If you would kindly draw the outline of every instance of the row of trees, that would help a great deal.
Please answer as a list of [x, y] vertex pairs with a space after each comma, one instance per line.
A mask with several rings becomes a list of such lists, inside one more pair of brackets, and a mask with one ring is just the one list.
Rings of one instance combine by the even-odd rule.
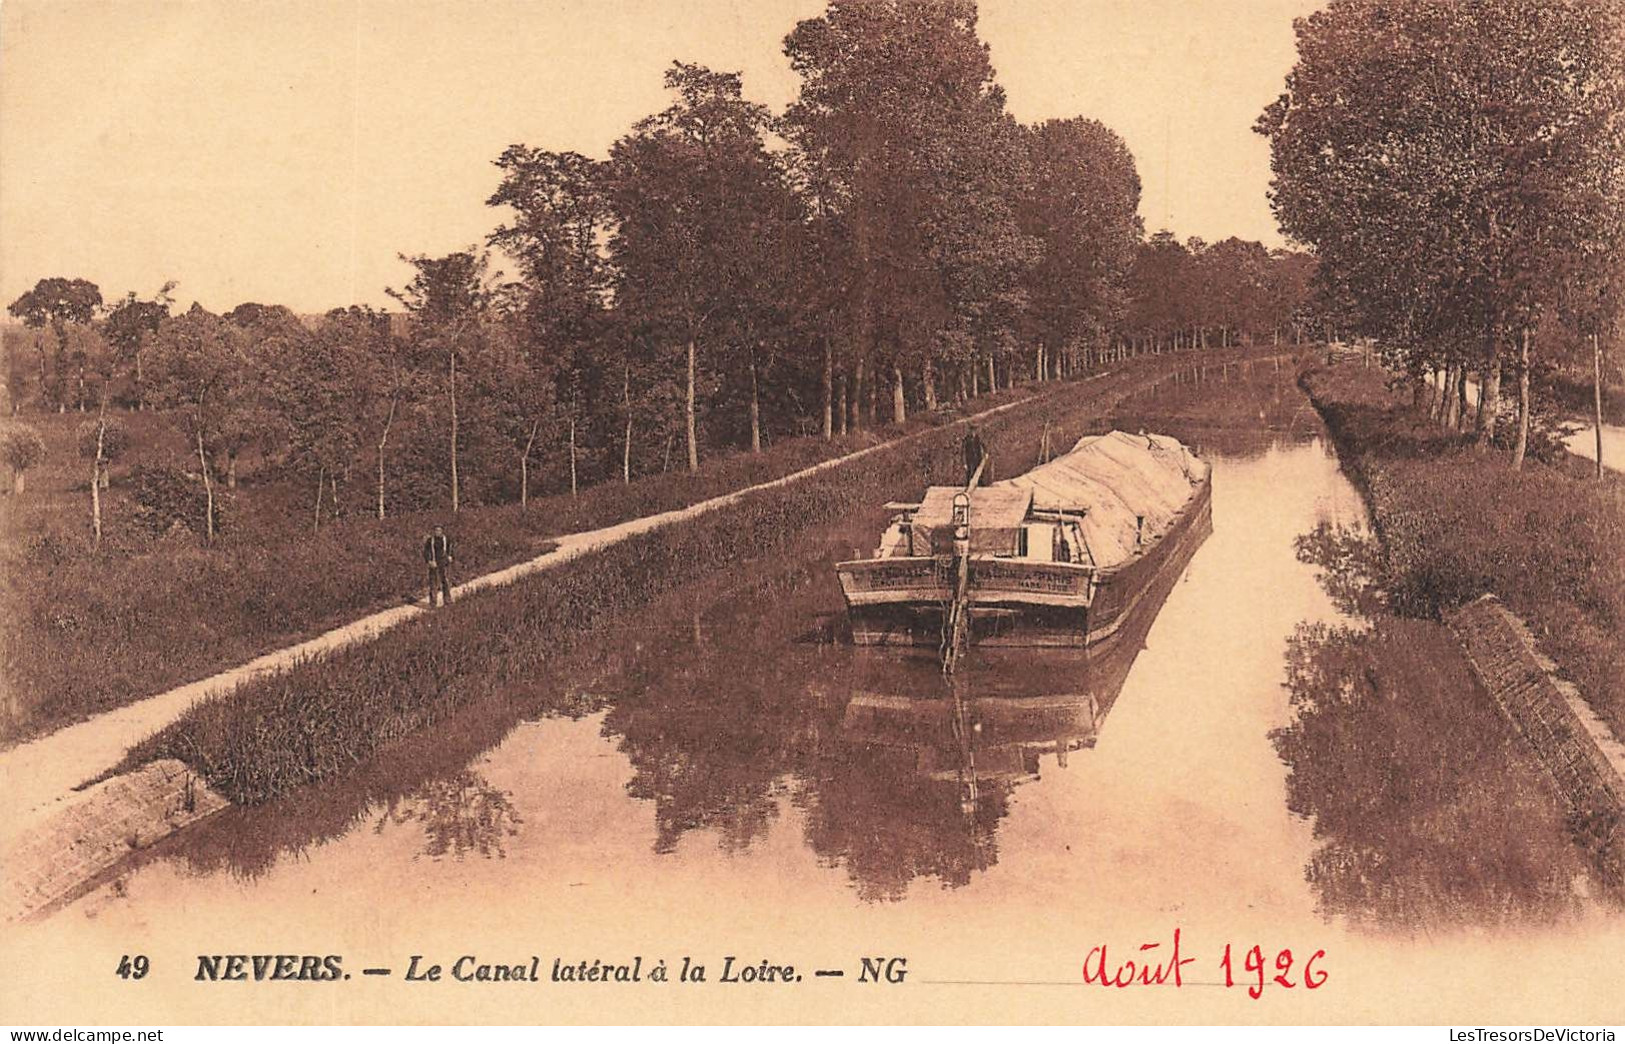
[[[1042, 380], [1074, 369], [1123, 317], [1128, 272], [1141, 234], [1134, 162], [1117, 135], [1081, 117], [1024, 128], [1009, 115], [976, 27], [975, 5], [964, 1], [837, 2], [790, 33], [784, 48], [803, 84], [797, 100], [780, 116], [744, 98], [738, 76], [677, 62], [666, 73], [673, 104], [635, 124], [602, 161], [515, 144], [498, 161], [504, 180], [490, 202], [513, 215], [490, 238], [520, 266], [517, 293], [529, 344], [542, 348], [560, 409], [596, 420], [618, 412], [631, 427], [659, 435], [676, 413], [687, 466], [696, 468], [705, 427], [720, 441], [758, 448], [767, 428], [812, 421], [826, 436], [1002, 386], [1025, 375]], [[593, 422], [588, 438], [603, 438], [605, 425]]]
[[1176, 349], [1222, 347], [1265, 339], [1276, 345], [1287, 339], [1299, 344], [1320, 321], [1311, 286], [1316, 264], [1309, 254], [1287, 250], [1270, 251], [1260, 243], [1231, 238], [1209, 245], [1194, 237], [1182, 245], [1172, 234], [1163, 230], [1139, 246], [1129, 277], [1129, 303], [1122, 334], [1148, 344]]
[[1298, 58], [1282, 96], [1264, 112], [1256, 127], [1273, 145], [1273, 204], [1283, 230], [1315, 250], [1320, 288], [1345, 323], [1382, 340], [1394, 366], [1412, 375], [1420, 401], [1430, 371], [1438, 376], [1434, 410], [1448, 423], [1465, 426], [1468, 375], [1476, 373], [1482, 397], [1474, 425], [1485, 441], [1495, 438], [1503, 376], [1510, 372], [1519, 384], [1512, 462], [1521, 466], [1529, 438], [1531, 372], [1580, 347], [1600, 377], [1603, 345], [1617, 333], [1625, 278], [1625, 13], [1619, 0], [1333, 0], [1323, 11], [1297, 22]]
[[[552, 489], [678, 467], [696, 468], [709, 447], [760, 448], [778, 434], [842, 434], [1026, 380], [1050, 380], [1089, 365], [1104, 349], [1161, 350], [1215, 346], [1303, 329], [1309, 260], [1233, 239], [1212, 245], [1142, 234], [1135, 162], [1117, 134], [1085, 117], [1024, 126], [1008, 114], [969, 0], [832, 0], [823, 16], [799, 23], [784, 43], [802, 91], [782, 115], [744, 98], [739, 76], [675, 62], [665, 74], [671, 105], [635, 123], [603, 159], [515, 144], [496, 158], [501, 182], [487, 202], [504, 216], [486, 242], [441, 257], [407, 256], [412, 279], [393, 291], [398, 313], [351, 308], [303, 321], [283, 307], [245, 304], [225, 314], [170, 314], [172, 288], [103, 306], [99, 289], [82, 280], [44, 279], [10, 309], [36, 330], [37, 382], [42, 407], [91, 409], [111, 399], [173, 411], [212, 509], [215, 483], [234, 484], [238, 456], [256, 448], [306, 478], [315, 524], [340, 509], [449, 504], [529, 497], [537, 472]], [[511, 276], [493, 268], [493, 250], [513, 263]]]

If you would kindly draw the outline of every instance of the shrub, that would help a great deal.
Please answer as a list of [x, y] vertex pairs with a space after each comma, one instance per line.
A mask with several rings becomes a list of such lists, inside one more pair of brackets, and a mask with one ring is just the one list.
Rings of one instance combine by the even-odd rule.
[[[206, 527], [207, 494], [198, 478], [180, 468], [164, 465], [144, 465], [133, 469], [131, 476], [131, 493], [134, 503], [132, 518], [135, 525], [153, 536], [163, 536], [179, 528], [202, 536]], [[218, 486], [214, 492], [216, 533], [223, 534], [230, 530], [233, 497], [229, 491]]]
[[20, 494], [25, 491], [25, 474], [45, 457], [46, 447], [44, 440], [38, 431], [27, 425], [12, 423], [0, 429], [0, 459], [13, 473], [13, 492]]
[[[120, 419], [110, 417], [105, 420], [105, 429], [102, 433], [102, 457], [108, 461], [116, 461], [130, 448], [131, 440], [130, 430]], [[88, 460], [95, 455], [98, 438], [98, 430], [104, 422], [97, 420], [88, 420], [79, 425], [75, 434], [80, 456]]]

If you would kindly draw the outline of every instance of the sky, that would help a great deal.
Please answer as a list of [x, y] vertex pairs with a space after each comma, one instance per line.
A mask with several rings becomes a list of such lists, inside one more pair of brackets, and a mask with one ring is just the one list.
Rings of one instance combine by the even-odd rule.
[[[742, 72], [747, 96], [782, 110], [799, 84], [782, 53], [782, 39], [799, 19], [820, 14], [823, 0], [444, 0], [432, 3], [407, 0], [3, 0], [0, 4], [0, 299], [10, 301], [47, 275], [90, 278], [109, 300], [132, 290], [145, 297], [173, 278], [181, 307], [195, 300], [218, 312], [250, 299], [312, 313], [351, 303], [388, 304], [384, 290], [409, 278], [399, 254], [441, 254], [480, 242], [506, 214], [484, 204], [501, 177], [491, 162], [511, 143], [603, 156], [635, 120], [667, 105], [661, 74], [674, 58]], [[1014, 115], [1025, 122], [1084, 114], [1121, 133], [1140, 166], [1146, 227], [1214, 241], [1231, 235], [1282, 245], [1266, 200], [1269, 146], [1250, 127], [1294, 61], [1292, 20], [1320, 6], [1319, 0], [982, 0], [980, 30]]]

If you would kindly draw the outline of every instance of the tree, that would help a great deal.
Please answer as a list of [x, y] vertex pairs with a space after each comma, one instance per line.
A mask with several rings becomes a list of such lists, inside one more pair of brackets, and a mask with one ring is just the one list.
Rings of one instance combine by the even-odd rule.
[[[792, 226], [799, 219], [798, 204], [763, 141], [772, 123], [766, 108], [743, 99], [738, 73], [717, 73], [699, 66], [675, 63], [666, 75], [666, 84], [678, 97], [668, 109], [642, 120], [612, 148], [610, 201], [617, 223], [609, 248], [617, 276], [615, 304], [644, 329], [669, 331], [682, 347], [685, 361], [685, 429], [689, 470], [698, 470], [701, 368], [713, 371], [726, 360], [709, 358], [731, 344], [749, 359], [753, 417], [759, 417], [756, 392], [765, 328], [776, 321], [772, 314]], [[753, 429], [753, 444], [759, 445], [759, 429]]]
[[[925, 408], [936, 408], [935, 374], [945, 367], [974, 369], [977, 357], [1013, 359], [1018, 348], [1014, 338], [1029, 306], [1029, 272], [1038, 261], [1045, 243], [1018, 222], [1019, 205], [1031, 185], [1029, 145], [1020, 126], [1002, 110], [1002, 95], [989, 94], [972, 107], [966, 121], [950, 120], [940, 139], [927, 151], [930, 191], [919, 220], [928, 265], [915, 273], [916, 300], [893, 302], [898, 329], [914, 334], [900, 338], [894, 347], [894, 422], [904, 420], [902, 365], [917, 364]], [[1033, 360], [1033, 378], [1043, 379], [1046, 353], [1060, 348], [1038, 339]]]
[[489, 254], [473, 246], [441, 257], [400, 255], [414, 270], [414, 276], [403, 289], [386, 291], [404, 305], [412, 321], [412, 339], [417, 351], [446, 358], [446, 394], [449, 437], [449, 486], [451, 511], [460, 511], [459, 450], [459, 421], [457, 387], [458, 361], [472, 350], [479, 339], [479, 327], [497, 305], [499, 294], [496, 282], [502, 274], [490, 270]]
[[328, 350], [342, 362], [344, 397], [354, 438], [372, 448], [376, 466], [376, 512], [379, 519], [387, 517], [386, 453], [404, 412], [422, 397], [423, 375], [414, 371], [398, 338], [392, 333], [389, 315], [366, 306], [331, 309], [313, 331], [315, 339], [333, 346]]
[[1181, 328], [1190, 327], [1194, 341], [1198, 310], [1194, 303], [1197, 292], [1196, 263], [1189, 249], [1167, 230], [1161, 230], [1138, 247], [1129, 276], [1130, 302], [1127, 321], [1131, 334], [1146, 337], [1154, 348], [1164, 336], [1173, 339]]
[[91, 461], [90, 491], [93, 540], [93, 549], [99, 550], [103, 535], [102, 512], [102, 492], [110, 486], [109, 468], [128, 448], [130, 441], [129, 430], [116, 419], [107, 417], [106, 400], [104, 395], [96, 419], [79, 426], [77, 442], [80, 456]]
[[339, 482], [347, 479], [360, 447], [360, 402], [371, 373], [343, 330], [334, 324], [325, 324], [317, 331], [278, 336], [260, 347], [266, 361], [264, 385], [270, 412], [278, 421], [287, 444], [289, 462], [314, 480], [312, 528], [319, 531], [324, 498], [329, 501], [331, 517], [339, 514]]
[[922, 390], [934, 387], [933, 363], [940, 353], [983, 352], [991, 369], [1010, 347], [1006, 319], [1019, 311], [1019, 271], [1031, 260], [1033, 247], [1017, 226], [1007, 173], [1025, 165], [1016, 136], [1004, 112], [1004, 94], [994, 81], [986, 45], [976, 37], [976, 8], [971, 0], [832, 0], [823, 16], [799, 22], [784, 48], [803, 85], [786, 115], [786, 133], [794, 142], [849, 246], [850, 328], [846, 337], [851, 367], [850, 421], [858, 422], [865, 399], [874, 400], [874, 376], [883, 367], [891, 370], [895, 420], [903, 415], [903, 369], [919, 366]]
[[211, 463], [229, 432], [241, 429], [247, 389], [255, 384], [248, 357], [247, 335], [239, 328], [195, 304], [187, 313], [163, 321], [153, 342], [150, 375], [154, 403], [177, 410], [199, 462], [199, 478], [205, 493], [205, 541], [212, 543], [216, 533], [216, 501]]
[[1311, 284], [1314, 278], [1316, 263], [1312, 255], [1296, 250], [1278, 250], [1271, 252], [1265, 287], [1265, 314], [1275, 344], [1279, 344], [1283, 329], [1291, 328], [1294, 343], [1298, 343], [1307, 318], [1304, 312], [1309, 300]]
[[1230, 346], [1234, 337], [1249, 336], [1265, 325], [1267, 281], [1271, 261], [1268, 250], [1260, 243], [1231, 237], [1209, 246], [1201, 258], [1211, 302], [1210, 314], [1219, 327], [1221, 349]]
[[1587, 344], [1593, 387], [1592, 397], [1596, 478], [1602, 479], [1604, 472], [1603, 407], [1604, 343], [1617, 343], [1625, 310], [1625, 267], [1619, 263], [1618, 244], [1625, 243], [1625, 208], [1614, 214], [1618, 223], [1612, 230], [1603, 225], [1598, 228], [1601, 235], [1586, 243], [1570, 257], [1568, 267], [1558, 275], [1558, 307], [1565, 326], [1580, 336]]
[[108, 308], [101, 325], [102, 333], [118, 363], [132, 370], [133, 381], [132, 398], [137, 410], [145, 406], [143, 362], [144, 350], [164, 319], [168, 317], [173, 300], [171, 293], [178, 284], [168, 280], [151, 300], [139, 299], [133, 290], [117, 303]]
[[471, 371], [481, 399], [490, 405], [491, 424], [518, 464], [518, 488], [521, 511], [529, 505], [531, 464], [539, 439], [556, 415], [551, 375], [541, 352], [521, 339], [522, 323], [515, 321], [488, 325], [486, 342]]
[[293, 337], [305, 332], [305, 326], [291, 309], [284, 305], [266, 305], [254, 302], [245, 302], [224, 313], [222, 317], [228, 322], [249, 331], [261, 340], [277, 337]]
[[98, 323], [73, 323], [64, 328], [62, 342], [65, 346], [63, 356], [66, 366], [73, 372], [75, 380], [76, 407], [81, 413], [110, 395], [114, 384], [119, 378], [120, 361], [103, 335]]
[[1045, 357], [1057, 358], [1080, 343], [1093, 342], [1123, 319], [1128, 305], [1128, 277], [1144, 230], [1138, 212], [1140, 185], [1133, 157], [1120, 137], [1099, 122], [1080, 118], [1046, 121], [1027, 132], [1031, 176], [1020, 206], [1022, 227], [1039, 240], [1042, 253], [1027, 275], [1033, 333]]
[[[505, 176], [487, 204], [512, 208], [515, 217], [492, 232], [488, 242], [507, 251], [520, 262], [522, 304], [519, 311], [525, 347], [503, 359], [510, 384], [504, 391], [508, 435], [521, 448], [521, 502], [528, 501], [530, 459], [538, 438], [547, 427], [565, 435], [572, 494], [578, 485], [578, 434], [588, 384], [608, 360], [592, 358], [608, 339], [606, 300], [612, 279], [604, 249], [615, 219], [608, 196], [608, 165], [573, 152], [554, 152], [513, 145], [495, 162]], [[631, 407], [626, 403], [627, 460], [630, 454]]]
[[85, 280], [55, 277], [39, 280], [35, 287], [22, 295], [8, 306], [8, 311], [31, 328], [39, 329], [49, 324], [56, 336], [57, 352], [49, 379], [44, 342], [38, 342], [38, 364], [41, 389], [49, 404], [64, 410], [66, 401], [63, 392], [64, 366], [72, 366], [78, 373], [78, 408], [84, 409], [84, 373], [82, 356], [70, 350], [66, 329], [71, 324], [89, 324], [102, 304], [101, 292], [95, 284]]
[[44, 458], [46, 451], [45, 442], [38, 432], [31, 427], [13, 422], [0, 429], [0, 457], [12, 472], [12, 493], [20, 495], [25, 492], [26, 474]]
[[1477, 422], [1484, 440], [1492, 439], [1507, 338], [1518, 343], [1519, 419], [1512, 464], [1521, 466], [1529, 423], [1528, 381], [1540, 317], [1554, 303], [1554, 278], [1583, 243], [1596, 240], [1625, 202], [1625, 60], [1619, 3], [1582, 0], [1334, 0], [1326, 9], [1296, 23], [1299, 56], [1282, 96], [1265, 111], [1256, 128], [1272, 145], [1272, 203], [1284, 231], [1315, 249], [1322, 283], [1353, 307], [1364, 332], [1391, 338], [1404, 356], [1449, 366], [1446, 385], [1464, 388], [1466, 368], [1479, 369], [1484, 398]]
[[605, 191], [607, 165], [573, 152], [552, 152], [514, 144], [495, 163], [504, 173], [503, 181], [486, 205], [511, 207], [515, 219], [498, 227], [489, 237], [490, 245], [502, 248], [519, 261], [526, 290], [549, 298], [550, 311], [569, 312], [601, 307], [608, 282], [607, 264], [599, 242], [609, 231], [613, 217]]

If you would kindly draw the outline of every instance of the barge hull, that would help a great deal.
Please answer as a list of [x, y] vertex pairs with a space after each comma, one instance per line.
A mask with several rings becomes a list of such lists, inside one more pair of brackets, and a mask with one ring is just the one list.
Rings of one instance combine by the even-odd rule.
[[[1097, 572], [1090, 584], [1090, 570], [1079, 565], [1026, 564], [1000, 559], [971, 559], [970, 639], [974, 645], [993, 647], [1093, 647], [1113, 642], [1145, 597], [1171, 574], [1180, 573], [1212, 530], [1210, 478], [1199, 485], [1190, 501], [1151, 548], [1126, 562]], [[944, 611], [952, 597], [948, 561], [921, 557], [841, 564], [838, 568], [847, 598], [852, 641], [862, 646], [936, 646], [941, 644]], [[1015, 590], [1011, 579], [1024, 572], [1031, 590]], [[860, 578], [858, 571], [866, 568], [874, 572], [887, 569], [886, 578]]]

